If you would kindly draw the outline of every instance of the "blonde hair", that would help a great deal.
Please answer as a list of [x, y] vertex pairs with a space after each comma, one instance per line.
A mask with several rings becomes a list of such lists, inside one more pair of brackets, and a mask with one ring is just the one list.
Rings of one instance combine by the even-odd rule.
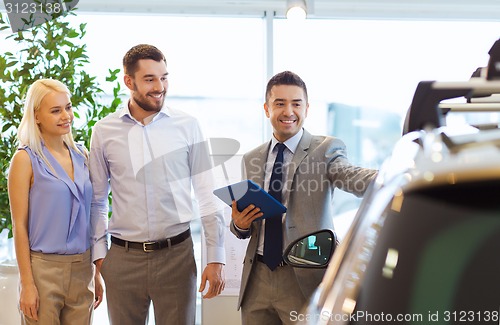
[[[42, 136], [35, 117], [36, 113], [40, 108], [41, 103], [45, 96], [53, 92], [67, 93], [66, 94], [71, 97], [69, 90], [63, 83], [57, 80], [49, 79], [41, 79], [34, 82], [28, 90], [23, 109], [23, 116], [18, 129], [17, 136], [20, 147], [27, 146], [38, 156], [54, 171], [52, 166], [43, 153], [42, 146]], [[67, 134], [63, 135], [63, 141], [67, 146], [86, 158], [86, 152], [82, 152], [76, 145], [71, 132]]]

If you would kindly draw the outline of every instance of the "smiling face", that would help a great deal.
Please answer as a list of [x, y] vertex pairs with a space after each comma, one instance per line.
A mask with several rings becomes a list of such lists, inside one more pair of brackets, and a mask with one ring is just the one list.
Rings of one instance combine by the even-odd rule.
[[167, 76], [168, 74], [166, 65], [164, 61], [157, 61], [150, 59], [143, 59], [138, 61], [137, 65], [137, 69], [133, 75], [125, 75], [124, 80], [126, 85], [131, 91], [131, 105], [133, 109], [141, 109], [147, 113], [146, 115], [160, 111], [164, 103], [168, 87], [168, 81]]
[[273, 127], [273, 133], [278, 141], [283, 142], [290, 138], [299, 132], [302, 127], [307, 114], [309, 105], [306, 98], [304, 91], [301, 87], [293, 85], [276, 85], [271, 88], [271, 90], [264, 107], [265, 112]]
[[60, 136], [69, 133], [71, 130], [71, 125], [74, 118], [72, 107], [69, 95], [64, 92], [53, 91], [47, 94], [42, 100], [38, 109], [35, 113], [35, 118], [41, 133], [45, 136]]

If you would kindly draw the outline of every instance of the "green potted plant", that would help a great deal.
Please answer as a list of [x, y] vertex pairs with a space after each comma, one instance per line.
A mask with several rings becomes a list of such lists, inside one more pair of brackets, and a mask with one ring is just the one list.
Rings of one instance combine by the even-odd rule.
[[[34, 27], [26, 31], [18, 32], [7, 37], [15, 41], [18, 46], [17, 52], [0, 51], [0, 82], [2, 86], [0, 90], [0, 170], [2, 174], [0, 181], [0, 230], [9, 229], [9, 237], [13, 236], [7, 190], [7, 174], [11, 158], [17, 147], [16, 130], [22, 116], [22, 107], [24, 98], [28, 88], [32, 82], [41, 78], [52, 78], [60, 80], [67, 85], [72, 94], [72, 103], [74, 107], [78, 126], [73, 129], [75, 140], [89, 148], [92, 127], [101, 118], [114, 111], [121, 104], [120, 91], [120, 84], [116, 82], [119, 69], [110, 70], [106, 81], [115, 82], [111, 101], [103, 104], [104, 92], [94, 76], [89, 75], [84, 68], [90, 63], [86, 50], [86, 46], [82, 41], [85, 35], [86, 24], [81, 24], [76, 28], [71, 26], [69, 19], [75, 12], [71, 11], [66, 16], [55, 19]], [[0, 13], [0, 31], [10, 28], [4, 15]]]
[[[73, 129], [75, 140], [89, 148], [92, 127], [101, 118], [114, 111], [121, 104], [120, 93], [120, 85], [117, 81], [117, 76], [119, 69], [110, 70], [106, 81], [114, 83], [113, 93], [110, 100], [105, 104], [103, 99], [105, 94], [95, 77], [88, 74], [84, 69], [89, 63], [85, 44], [83, 40], [86, 32], [86, 23], [73, 28], [70, 22], [75, 10], [71, 10], [67, 14], [45, 22], [30, 29], [10, 34], [6, 36], [17, 45], [9, 51], [0, 50], [0, 190], [0, 254], [8, 251], [7, 256], [0, 256], [0, 263], [3, 259], [3, 272], [12, 273], [12, 268], [17, 268], [13, 256], [12, 241], [5, 239], [7, 232], [7, 237], [12, 237], [12, 223], [8, 198], [7, 185], [7, 176], [11, 158], [18, 145], [16, 138], [17, 127], [22, 117], [23, 101], [28, 88], [34, 81], [43, 78], [51, 78], [60, 80], [67, 85], [72, 95], [72, 103], [75, 109], [75, 115], [77, 122]], [[0, 31], [10, 28], [5, 14], [0, 13]], [[18, 313], [14, 303], [13, 307], [8, 307], [8, 311]], [[1, 321], [7, 315], [0, 311]], [[8, 290], [15, 293], [17, 285], [16, 286]], [[0, 299], [5, 302], [13, 299]], [[2, 273], [2, 263], [0, 265], [0, 273]], [[0, 295], [7, 292], [0, 290]], [[7, 245], [11, 248], [2, 247]]]

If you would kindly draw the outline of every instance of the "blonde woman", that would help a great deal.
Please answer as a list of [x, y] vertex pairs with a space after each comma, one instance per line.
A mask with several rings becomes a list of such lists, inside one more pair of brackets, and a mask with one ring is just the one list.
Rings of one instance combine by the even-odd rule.
[[74, 117], [68, 88], [58, 80], [42, 79], [33, 83], [28, 91], [24, 108], [23, 117], [18, 129], [19, 150], [14, 155], [9, 172], [8, 187], [16, 254], [20, 275], [20, 296], [19, 305], [23, 324], [91, 324], [94, 307], [98, 306], [102, 299], [102, 288], [99, 275], [96, 275], [96, 292], [94, 296], [94, 275], [90, 253], [91, 240], [90, 223], [90, 206], [92, 191], [87, 164], [87, 153], [83, 146], [77, 145], [72, 138], [71, 127]]

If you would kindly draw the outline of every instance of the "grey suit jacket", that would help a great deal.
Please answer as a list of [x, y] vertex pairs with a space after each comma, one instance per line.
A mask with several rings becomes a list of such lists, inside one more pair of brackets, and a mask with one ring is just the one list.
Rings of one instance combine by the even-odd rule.
[[[333, 189], [338, 188], [361, 197], [378, 171], [354, 166], [349, 163], [346, 156], [344, 143], [339, 139], [327, 136], [313, 136], [305, 130], [288, 169], [284, 191], [290, 191], [284, 225], [284, 249], [292, 241], [308, 233], [322, 229], [329, 229], [334, 230], [332, 210]], [[240, 233], [231, 221], [230, 229], [232, 233], [242, 239], [250, 237], [244, 262], [238, 307], [240, 307], [245, 295], [246, 287], [254, 265], [257, 261], [256, 257], [261, 221], [254, 221], [251, 227], [249, 235]], [[247, 153], [243, 157], [243, 167], [247, 177], [261, 186], [264, 186], [265, 166], [271, 141], [269, 141]], [[305, 298], [308, 298], [319, 284], [326, 269], [307, 269], [293, 268]]]

